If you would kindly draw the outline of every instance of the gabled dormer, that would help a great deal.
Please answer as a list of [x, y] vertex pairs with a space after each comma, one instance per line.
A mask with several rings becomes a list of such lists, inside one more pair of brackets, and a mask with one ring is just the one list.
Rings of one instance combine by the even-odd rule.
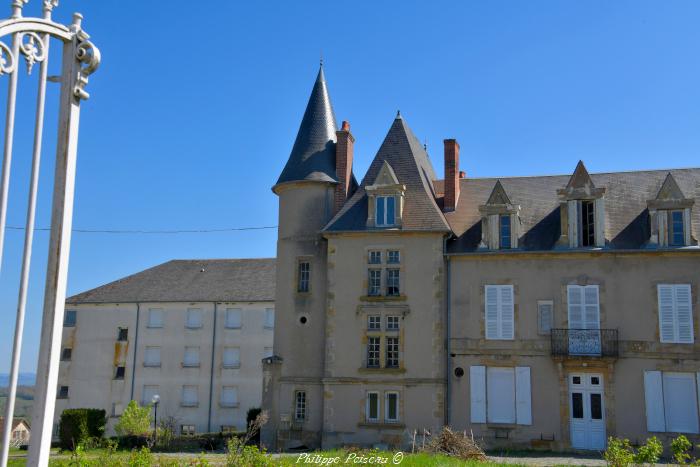
[[686, 198], [672, 174], [669, 172], [657, 194], [656, 198], [647, 201], [647, 207], [650, 215], [651, 231], [649, 246], [672, 247], [679, 247], [692, 245], [693, 241], [691, 229], [691, 216], [694, 199]]
[[501, 249], [510, 249], [518, 247], [518, 239], [520, 231], [520, 206], [512, 203], [501, 182], [498, 179], [485, 205], [479, 205], [479, 211], [481, 215], [482, 238], [479, 248], [494, 250]]
[[373, 183], [364, 187], [368, 197], [368, 212], [367, 227], [384, 228], [399, 227], [401, 224], [406, 186], [400, 183], [394, 170], [388, 162], [384, 161]]
[[561, 246], [567, 246], [571, 248], [588, 247], [605, 247], [605, 205], [604, 200], [605, 188], [596, 187], [582, 161], [579, 161], [574, 172], [565, 188], [557, 190], [561, 212], [561, 237], [558, 243]]

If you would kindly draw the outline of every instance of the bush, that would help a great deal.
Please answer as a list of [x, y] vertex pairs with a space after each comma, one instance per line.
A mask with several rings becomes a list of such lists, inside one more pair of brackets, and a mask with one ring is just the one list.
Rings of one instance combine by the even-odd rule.
[[608, 447], [604, 454], [604, 458], [609, 466], [614, 467], [625, 467], [631, 464], [634, 460], [634, 452], [628, 439], [621, 440], [613, 437], [608, 437]]
[[130, 455], [128, 462], [129, 467], [149, 467], [154, 464], [154, 460], [153, 456], [150, 451], [147, 447], [143, 447], [139, 450], [133, 450]]
[[641, 465], [648, 464], [652, 465], [657, 463], [663, 451], [663, 445], [655, 436], [648, 439], [647, 440], [645, 445], [640, 446], [634, 457], [635, 464]]
[[689, 453], [692, 445], [688, 439], [684, 435], [680, 435], [672, 441], [671, 446], [671, 450], [673, 453], [674, 458], [678, 464], [684, 465], [687, 464], [691, 457]]
[[235, 437], [230, 439], [227, 445], [226, 465], [230, 467], [271, 467], [274, 465], [270, 456], [265, 453], [265, 450], [259, 450], [257, 446], [247, 446], [242, 438]]
[[151, 430], [151, 404], [141, 407], [136, 401], [132, 400], [127, 406], [115, 426], [116, 433], [120, 436], [141, 436], [150, 434]]
[[106, 414], [105, 410], [99, 409], [91, 409], [84, 408], [80, 409], [65, 409], [61, 415], [59, 425], [59, 435], [60, 441], [59, 445], [62, 449], [71, 450], [75, 449], [78, 445], [86, 443], [91, 438], [101, 439], [104, 434], [106, 419]]
[[[246, 425], [245, 430], [247, 431], [261, 413], [261, 408], [252, 408], [247, 411], [246, 421]], [[260, 434], [258, 429], [255, 433], [251, 439], [251, 442], [259, 446], [260, 440]]]

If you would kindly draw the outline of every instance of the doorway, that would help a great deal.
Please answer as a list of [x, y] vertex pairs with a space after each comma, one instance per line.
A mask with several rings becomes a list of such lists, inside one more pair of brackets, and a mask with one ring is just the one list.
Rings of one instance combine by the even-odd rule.
[[576, 449], [595, 450], [605, 450], [606, 438], [603, 376], [599, 374], [587, 373], [579, 373], [569, 375], [569, 399], [571, 446]]

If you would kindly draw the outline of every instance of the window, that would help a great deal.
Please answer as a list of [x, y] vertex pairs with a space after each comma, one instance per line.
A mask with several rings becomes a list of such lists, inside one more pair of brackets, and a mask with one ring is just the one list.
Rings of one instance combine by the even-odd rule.
[[681, 210], [673, 210], [668, 212], [668, 242], [669, 246], [684, 246], [685, 244], [684, 222], [683, 211]]
[[157, 346], [148, 346], [145, 348], [144, 361], [144, 366], [151, 367], [159, 367], [161, 364], [161, 348]]
[[163, 308], [149, 308], [147, 328], [163, 328]]
[[117, 380], [123, 380], [125, 376], [125, 366], [117, 366], [116, 369], [114, 379]]
[[369, 337], [367, 342], [367, 368], [378, 368], [380, 365], [380, 337]]
[[72, 357], [72, 348], [65, 348], [62, 350], [61, 359], [63, 361], [71, 361]]
[[652, 432], [699, 433], [700, 429], [698, 417], [698, 384], [700, 384], [700, 373], [678, 372], [644, 371], [644, 385], [647, 422], [647, 431]]
[[122, 413], [122, 405], [119, 403], [112, 403], [111, 408], [111, 416], [114, 417], [119, 417]]
[[513, 285], [485, 285], [485, 325], [486, 339], [503, 340], [510, 340], [514, 339], [514, 312], [513, 289]]
[[375, 210], [376, 218], [376, 226], [392, 226], [395, 222], [395, 196], [377, 196], [375, 202], [376, 212]]
[[128, 340], [128, 328], [120, 328], [119, 327], [118, 332], [117, 340], [121, 342], [124, 342]]
[[659, 284], [657, 287], [659, 316], [660, 341], [663, 343], [694, 343], [692, 315], [691, 292], [691, 286], [688, 284]]
[[67, 310], [65, 311], [64, 322], [64, 327], [74, 327], [76, 324], [77, 315], [77, 311], [75, 310]]
[[221, 425], [220, 427], [220, 431], [223, 433], [233, 433], [237, 432], [237, 430], [236, 426], [230, 425]]
[[273, 356], [273, 347], [265, 347], [264, 350], [264, 357], [262, 358], [268, 358]]
[[223, 364], [224, 368], [236, 368], [240, 367], [240, 347], [225, 347], [223, 357]]
[[295, 406], [294, 417], [295, 421], [299, 422], [303, 422], [306, 418], [306, 407], [307, 409], [306, 392], [304, 391], [295, 391]]
[[270, 329], [274, 328], [274, 309], [270, 308], [266, 308], [268, 309], [265, 309], [265, 320], [264, 327]]
[[399, 396], [398, 392], [392, 391], [387, 391], [385, 394], [385, 422], [399, 422]]
[[366, 422], [375, 422], [379, 421], [379, 393], [375, 391], [370, 391], [372, 392], [367, 392], [366, 399]]
[[400, 317], [398, 316], [387, 316], [386, 319], [386, 330], [391, 331], [399, 330], [399, 321]]
[[238, 400], [237, 387], [233, 386], [223, 386], [221, 396], [221, 403], [220, 401], [222, 407], [234, 407], [238, 406]]
[[595, 246], [595, 202], [591, 200], [583, 200], [578, 205], [579, 212], [578, 215], [578, 223], [580, 246]]
[[298, 264], [298, 284], [297, 291], [300, 293], [308, 293], [310, 290], [310, 261], [300, 261]]
[[196, 432], [195, 425], [191, 425], [187, 424], [189, 425], [181, 425], [181, 435], [184, 436], [192, 436], [196, 434]]
[[199, 367], [200, 363], [200, 348], [193, 346], [186, 346], [184, 352], [183, 367]]
[[542, 335], [547, 335], [551, 333], [551, 329], [553, 326], [553, 301], [538, 301], [538, 333]]
[[399, 337], [386, 337], [386, 368], [399, 368]]
[[198, 406], [198, 386], [192, 385], [183, 385], [182, 390], [182, 400], [181, 405], [184, 407], [194, 407]]
[[369, 269], [368, 292], [368, 296], [379, 296], [381, 293], [381, 269]]
[[387, 269], [387, 287], [386, 296], [398, 296], [400, 293], [400, 282], [399, 269]]
[[226, 310], [225, 327], [229, 329], [240, 329], [242, 322], [242, 310], [239, 308], [227, 308]]
[[57, 398], [60, 399], [67, 399], [68, 397], [69, 391], [69, 387], [67, 386], [60, 386], [58, 392]]
[[191, 329], [197, 329], [202, 327], [202, 310], [198, 308], [188, 308], [186, 316], [186, 328]]
[[142, 398], [141, 405], [147, 405], [152, 404], [154, 396], [159, 395], [159, 385], [144, 385], [142, 394]]
[[400, 262], [400, 254], [398, 250], [389, 250], [387, 253], [387, 263], [392, 264], [399, 264]]
[[381, 328], [381, 316], [379, 315], [368, 315], [368, 330], [380, 330]]
[[500, 240], [499, 244], [501, 249], [511, 249], [511, 215], [499, 215], [499, 230]]
[[470, 410], [472, 423], [497, 423], [527, 425], [532, 424], [531, 406], [530, 367], [497, 367], [471, 366], [470, 371]]
[[368, 263], [371, 264], [381, 264], [381, 251], [371, 251], [369, 252]]

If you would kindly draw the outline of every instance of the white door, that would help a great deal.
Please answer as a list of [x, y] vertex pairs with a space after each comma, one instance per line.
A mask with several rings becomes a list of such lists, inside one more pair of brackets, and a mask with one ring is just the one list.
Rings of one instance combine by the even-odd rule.
[[569, 285], [567, 289], [568, 295], [569, 353], [573, 355], [601, 355], [600, 325], [599, 300], [598, 285], [587, 286]]
[[581, 373], [583, 374], [570, 374], [569, 379], [569, 401], [571, 442], [572, 448], [591, 450], [605, 450], [606, 437], [603, 380], [600, 374]]

